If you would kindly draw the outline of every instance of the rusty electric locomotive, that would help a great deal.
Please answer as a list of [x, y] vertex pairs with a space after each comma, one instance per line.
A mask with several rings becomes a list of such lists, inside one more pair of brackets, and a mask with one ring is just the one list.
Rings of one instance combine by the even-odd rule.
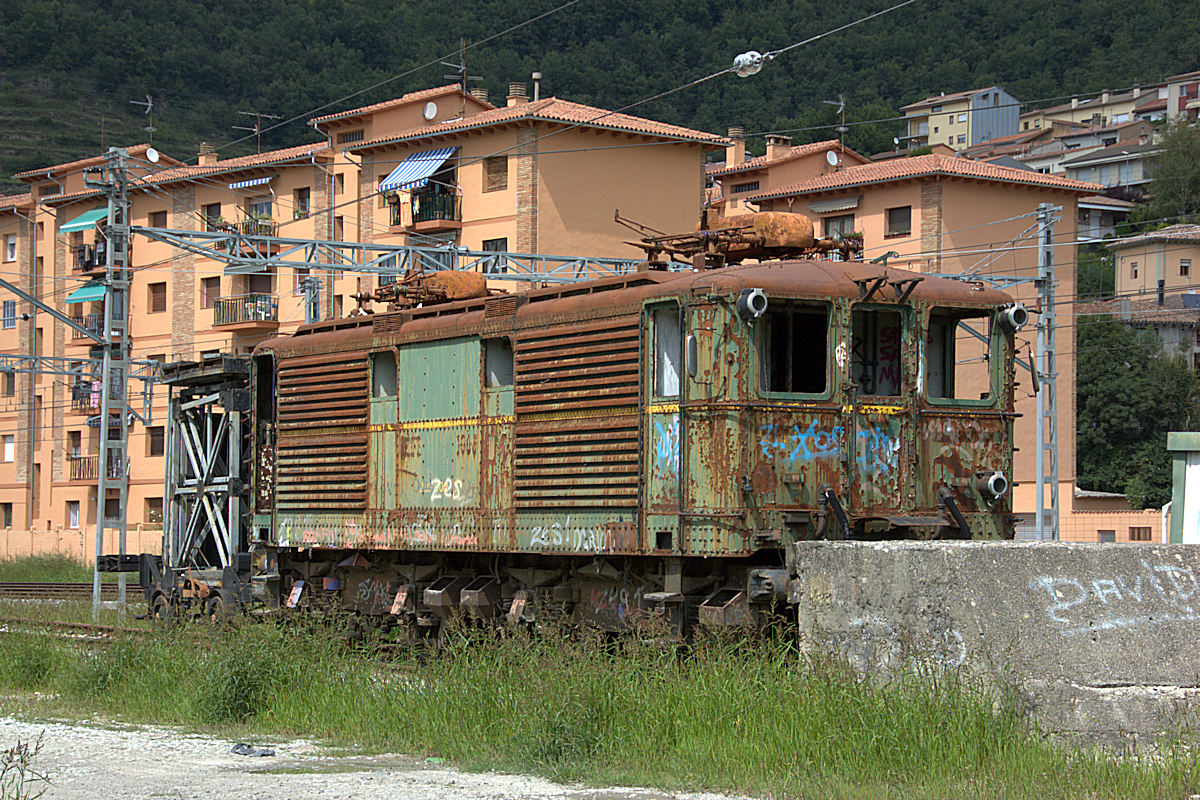
[[[528, 622], [551, 612], [617, 630], [639, 609], [663, 614], [676, 625], [753, 623], [786, 597], [791, 543], [812, 538], [929, 537], [1011, 538], [1010, 480], [1012, 459], [1014, 333], [1028, 316], [999, 290], [853, 261], [797, 260], [679, 272], [653, 269], [565, 286], [502, 294], [444, 300], [313, 324], [261, 344], [249, 358], [226, 357], [166, 369], [173, 387], [168, 516], [162, 561], [141, 564], [147, 598], [161, 615], [189, 605], [215, 613], [244, 605], [338, 604], [421, 631], [435, 631], [449, 614]], [[216, 448], [210, 438], [231, 431]]]

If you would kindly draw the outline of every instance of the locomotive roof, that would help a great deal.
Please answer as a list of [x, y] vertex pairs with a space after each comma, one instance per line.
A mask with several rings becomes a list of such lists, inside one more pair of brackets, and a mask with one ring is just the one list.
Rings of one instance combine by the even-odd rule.
[[860, 298], [862, 281], [867, 287], [881, 276], [887, 280], [873, 298], [885, 303], [893, 301], [898, 291], [888, 284], [900, 283], [899, 292], [903, 292], [905, 280], [920, 279], [908, 298], [918, 302], [992, 307], [1012, 301], [1006, 293], [974, 283], [942, 278], [870, 263], [802, 260], [778, 261], [705, 270], [677, 272], [647, 270], [626, 275], [417, 308], [331, 320], [301, 326], [295, 333], [270, 339], [258, 347], [284, 356], [327, 346], [335, 349], [353, 343], [361, 348], [364, 339], [381, 333], [385, 325], [388, 333], [424, 333], [431, 334], [473, 327], [498, 315], [488, 307], [506, 305], [503, 316], [514, 317], [517, 327], [537, 325], [542, 320], [559, 322], [575, 317], [603, 316], [621, 310], [633, 310], [649, 299], [711, 294], [737, 294], [746, 289], [758, 288], [774, 296], [824, 298]]

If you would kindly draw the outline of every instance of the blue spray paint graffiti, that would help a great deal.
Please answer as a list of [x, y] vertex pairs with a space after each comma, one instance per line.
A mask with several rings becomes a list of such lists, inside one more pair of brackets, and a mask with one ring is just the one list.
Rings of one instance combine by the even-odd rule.
[[[835, 426], [829, 429], [818, 429], [814, 419], [805, 430], [798, 425], [789, 426], [774, 424], [763, 426], [760, 430], [760, 449], [765, 457], [781, 457], [788, 461], [806, 462], [818, 459], [837, 458], [840, 454], [845, 432], [843, 426]], [[888, 475], [898, 468], [900, 440], [891, 436], [884, 427], [856, 431], [856, 459], [861, 475]]]
[[679, 417], [677, 413], [666, 419], [654, 419], [655, 434], [654, 445], [655, 450], [656, 468], [661, 478], [675, 479], [678, 473], [679, 453]]

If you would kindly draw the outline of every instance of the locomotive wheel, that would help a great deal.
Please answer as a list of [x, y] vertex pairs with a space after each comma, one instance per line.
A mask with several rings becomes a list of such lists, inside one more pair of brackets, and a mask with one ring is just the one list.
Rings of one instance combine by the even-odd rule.
[[235, 613], [237, 606], [235, 601], [218, 591], [209, 596], [204, 602], [203, 609], [203, 617], [211, 624], [220, 624], [226, 621]]
[[165, 629], [169, 628], [174, 624], [176, 616], [175, 609], [164, 594], [160, 593], [154, 596], [151, 606], [151, 617], [156, 626]]

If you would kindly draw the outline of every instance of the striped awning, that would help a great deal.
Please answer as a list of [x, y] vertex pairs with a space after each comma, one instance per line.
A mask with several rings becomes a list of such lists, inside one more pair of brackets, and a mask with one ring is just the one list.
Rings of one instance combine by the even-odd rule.
[[396, 167], [379, 186], [379, 192], [386, 192], [424, 187], [430, 178], [453, 154], [457, 148], [453, 147], [442, 148], [415, 153], [409, 156]]
[[88, 211], [72, 219], [60, 227], [60, 232], [65, 233], [78, 232], [86, 230], [92, 227], [101, 220], [107, 218], [107, 208], [103, 207]]
[[816, 201], [809, 204], [808, 209], [813, 213], [826, 213], [856, 209], [859, 205], [862, 195], [859, 195], [851, 197], [825, 201]]
[[229, 189], [234, 190], [267, 184], [278, 175], [272, 175], [227, 184]]
[[100, 300], [105, 297], [106, 287], [103, 283], [92, 281], [83, 285], [67, 296], [65, 303], [72, 304]]

